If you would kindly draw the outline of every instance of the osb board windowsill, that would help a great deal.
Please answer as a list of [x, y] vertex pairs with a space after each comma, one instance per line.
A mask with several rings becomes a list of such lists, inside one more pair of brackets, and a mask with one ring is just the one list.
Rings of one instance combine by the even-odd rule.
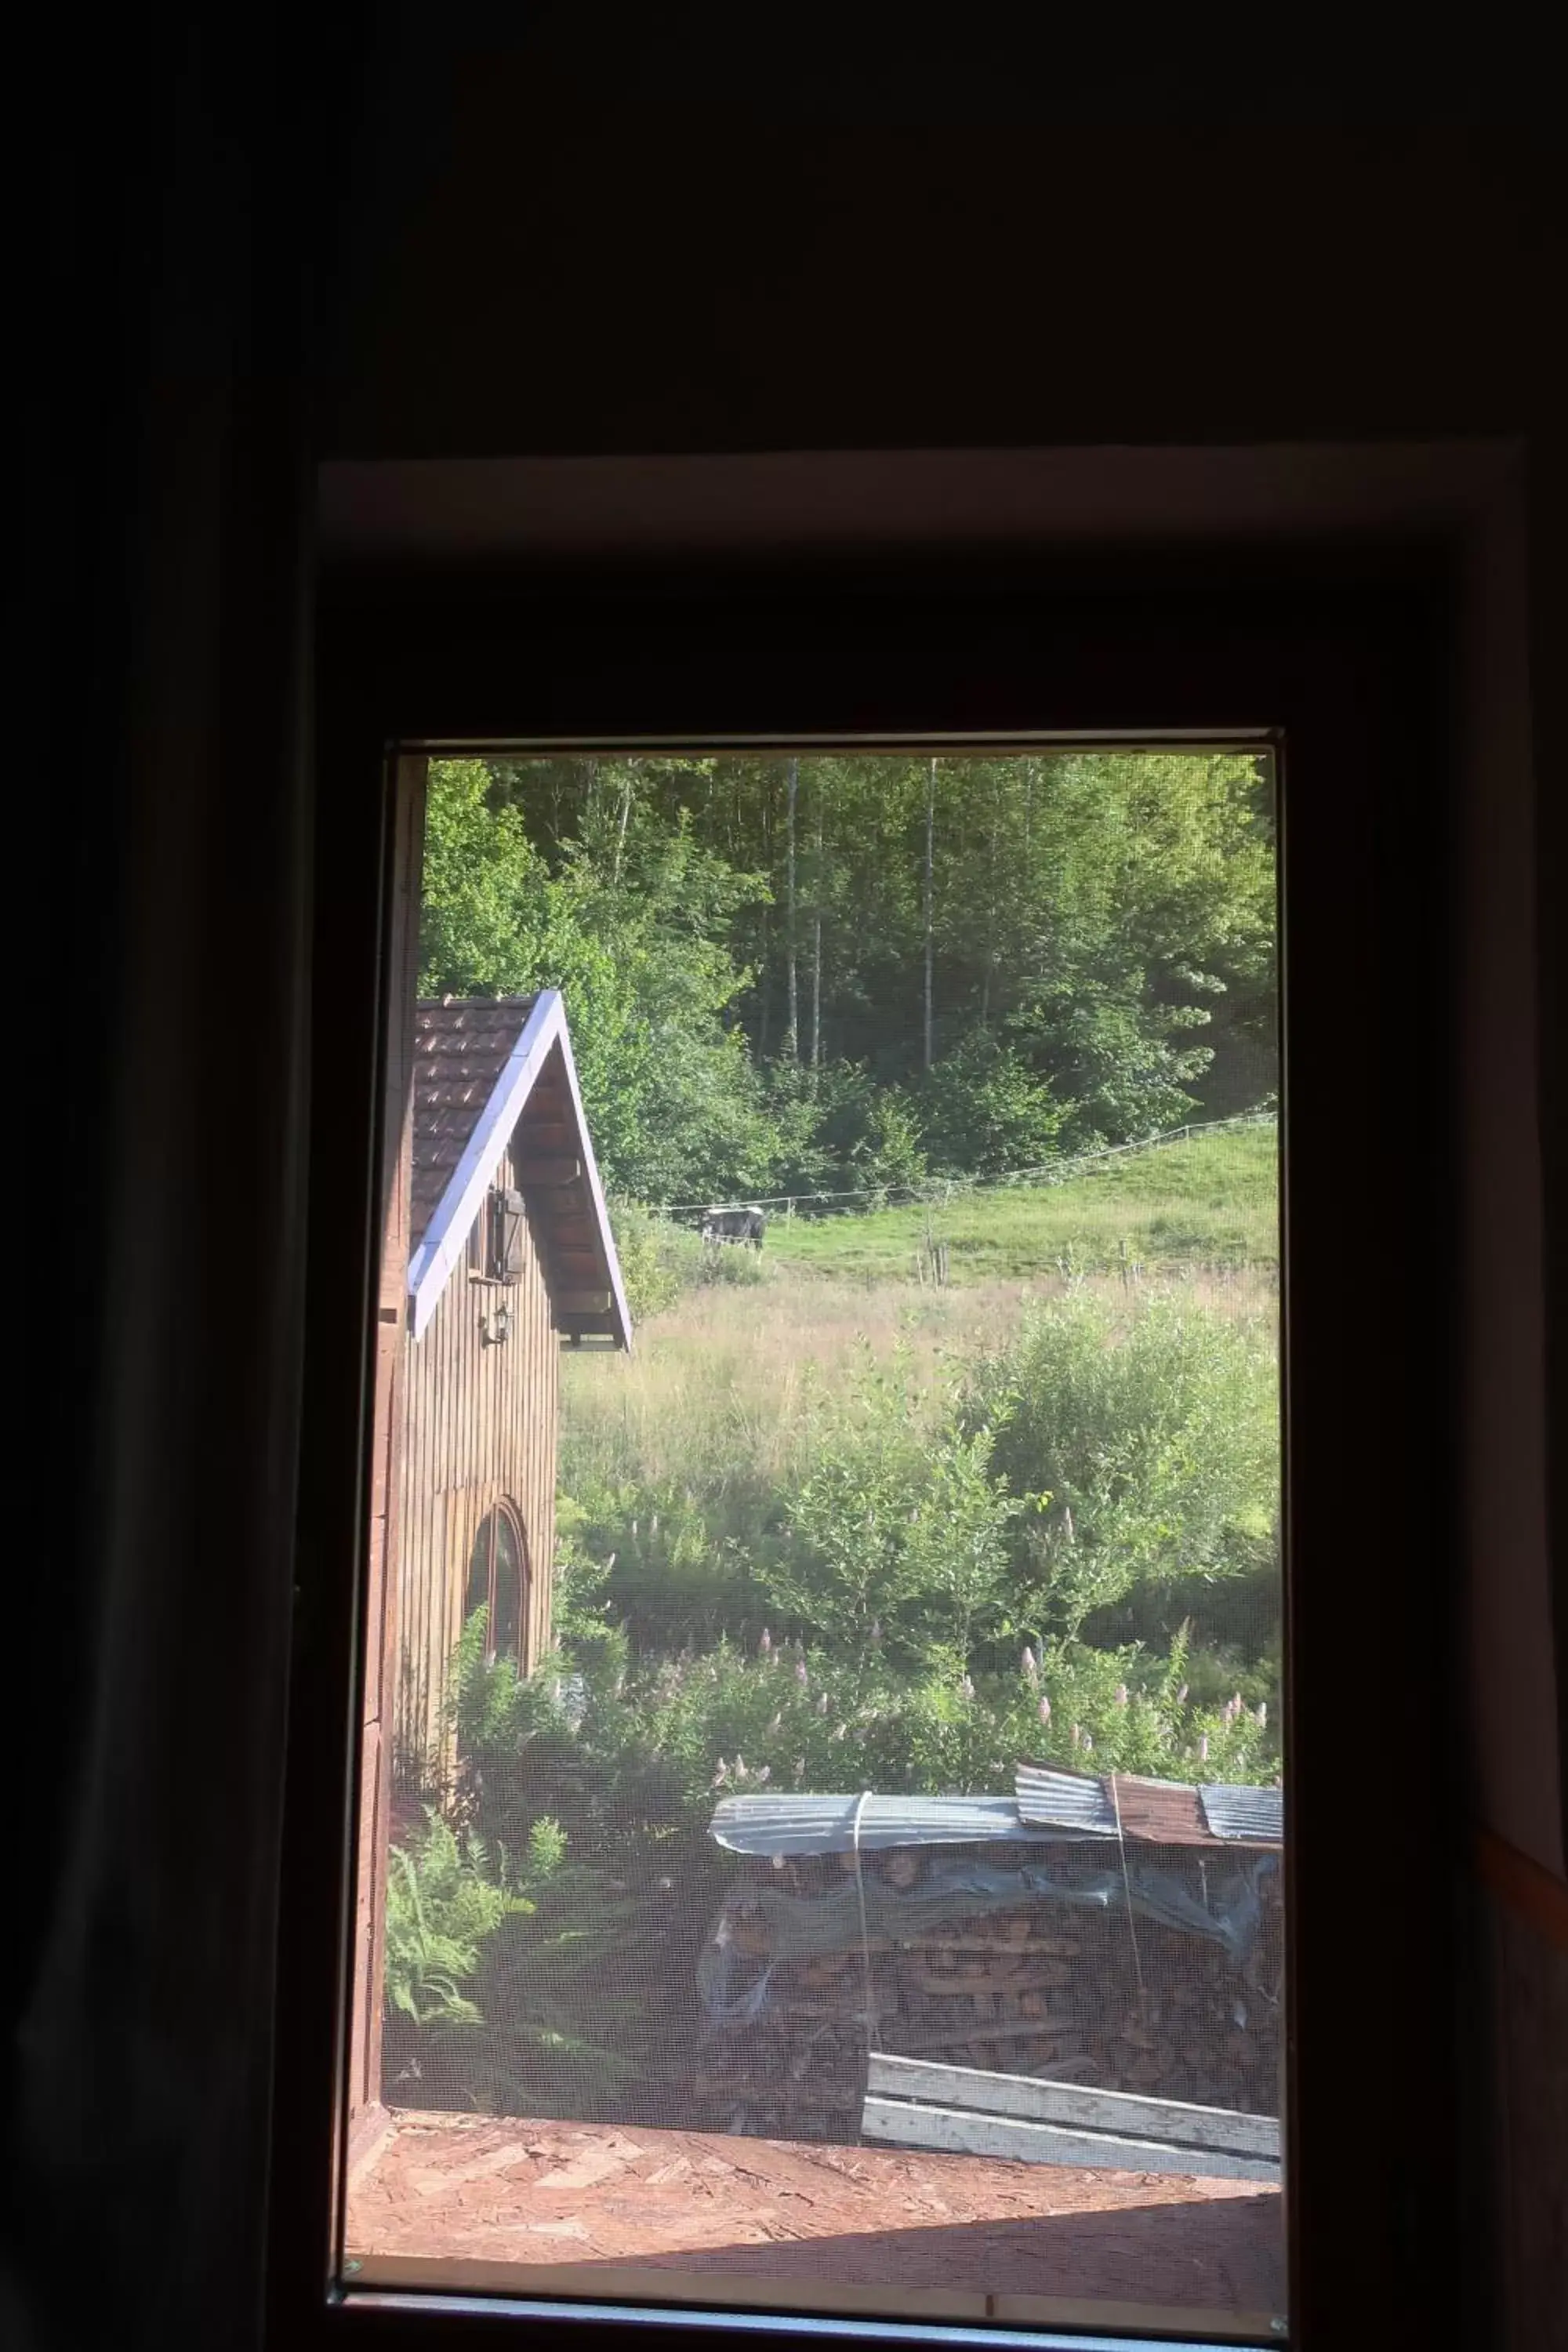
[[386, 2136], [364, 2148], [348, 2193], [351, 2285], [702, 2302], [1036, 2324], [1152, 2326], [1171, 2315], [1212, 2335], [1258, 2338], [1284, 2309], [1283, 2207], [1276, 2190], [1237, 2180], [1100, 2170], [662, 2130], [391, 2110]]

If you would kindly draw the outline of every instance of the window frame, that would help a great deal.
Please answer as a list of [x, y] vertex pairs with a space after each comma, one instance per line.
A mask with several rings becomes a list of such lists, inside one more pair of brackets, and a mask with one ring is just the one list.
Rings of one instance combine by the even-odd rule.
[[[1448, 2315], [1432, 2247], [1459, 2224], [1455, 2095], [1433, 2053], [1453, 2046], [1454, 1887], [1467, 1863], [1458, 1738], [1433, 1758], [1433, 1725], [1461, 1720], [1455, 1643], [1459, 1530], [1440, 1493], [1457, 1433], [1458, 1302], [1429, 1272], [1457, 1259], [1454, 802], [1449, 693], [1455, 620], [1450, 552], [1434, 543], [1376, 550], [1085, 557], [1051, 568], [957, 557], [898, 567], [803, 564], [669, 571], [346, 574], [324, 586], [320, 647], [315, 1016], [334, 1089], [311, 1106], [310, 1226], [351, 1234], [353, 1247], [310, 1255], [298, 1588], [282, 1895], [268, 2267], [268, 2343], [314, 2347], [355, 2332], [442, 2347], [504, 2310], [526, 2315], [535, 2343], [588, 2326], [618, 2336], [650, 2324], [703, 2336], [734, 2315], [389, 2295], [335, 2284], [350, 1980], [355, 1774], [378, 1215], [383, 1192], [389, 942], [410, 882], [395, 782], [395, 747], [609, 740], [890, 742], [1049, 734], [1158, 740], [1267, 732], [1278, 748], [1281, 819], [1286, 1560], [1289, 2003], [1286, 2180], [1293, 2341], [1416, 2343]], [[1346, 1200], [1343, 1136], [1355, 1138], [1357, 1183], [1399, 1222], [1404, 1254], [1379, 1278], [1393, 1339], [1347, 1344], [1335, 1318], [1367, 1213]], [[1365, 1707], [1365, 1659], [1403, 1662], [1378, 1698], [1378, 1740], [1408, 1768], [1373, 1782], [1339, 1729]], [[1345, 1057], [1342, 1039], [1387, 1000], [1399, 1006], [1405, 1097], [1391, 1118], [1382, 1059]], [[976, 2332], [767, 2312], [747, 2322], [761, 2332], [913, 2341]], [[1401, 2019], [1369, 2023], [1347, 1953], [1377, 1919], [1390, 1979], [1405, 1987]], [[1353, 1443], [1372, 1414], [1381, 1416], [1375, 1466]], [[1353, 1649], [1342, 1636], [1347, 1601], [1364, 1629]]]
[[[476, 1532], [466, 1580], [464, 1612], [465, 1623], [477, 1605], [470, 1598], [479, 1538], [489, 1535], [485, 1559], [486, 1584], [486, 1629], [485, 1663], [492, 1665], [499, 1656], [521, 1661], [527, 1650], [524, 1634], [531, 1582], [527, 1546], [521, 1513], [510, 1497], [504, 1497], [487, 1508]], [[511, 1648], [504, 1652], [499, 1645], [497, 1607], [502, 1529], [511, 1536], [517, 1573], [517, 1603]]]

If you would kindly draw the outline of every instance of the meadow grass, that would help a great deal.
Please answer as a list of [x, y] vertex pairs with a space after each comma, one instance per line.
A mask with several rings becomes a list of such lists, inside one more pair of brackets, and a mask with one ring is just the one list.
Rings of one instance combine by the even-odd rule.
[[1274, 1309], [1274, 1285], [1267, 1269], [1189, 1269], [1154, 1281], [1125, 1285], [1120, 1276], [1064, 1277], [1059, 1272], [924, 1288], [910, 1279], [838, 1278], [786, 1265], [755, 1286], [710, 1286], [685, 1293], [674, 1307], [640, 1326], [631, 1355], [563, 1357], [562, 1483], [568, 1492], [591, 1484], [673, 1480], [714, 1496], [737, 1478], [779, 1480], [806, 1457], [814, 1401], [842, 1388], [867, 1356], [884, 1363], [900, 1345], [905, 1350], [911, 1392], [934, 1406], [963, 1363], [1005, 1338], [1030, 1305], [1075, 1293], [1100, 1293], [1132, 1311], [1142, 1297], [1174, 1292], [1206, 1312], [1248, 1318]]
[[911, 1280], [916, 1258], [928, 1238], [947, 1244], [950, 1283], [962, 1286], [1068, 1270], [1093, 1273], [1119, 1269], [1125, 1260], [1154, 1276], [1190, 1267], [1271, 1268], [1278, 1263], [1278, 1143], [1273, 1128], [1218, 1131], [1116, 1160], [1060, 1185], [956, 1192], [947, 1203], [899, 1207], [847, 1215], [772, 1221], [765, 1250], [778, 1264], [801, 1273], [872, 1283]]
[[631, 1355], [563, 1358], [563, 1488], [671, 1480], [719, 1496], [733, 1484], [781, 1480], [806, 1458], [815, 1404], [844, 1386], [866, 1354], [884, 1362], [901, 1345], [912, 1391], [934, 1403], [962, 1364], [1006, 1338], [1031, 1304], [1088, 1289], [1126, 1303], [1173, 1289], [1205, 1311], [1248, 1318], [1273, 1310], [1278, 1250], [1275, 1132], [1259, 1127], [1202, 1136], [1120, 1161], [1060, 1186], [975, 1191], [930, 1211], [931, 1235], [947, 1243], [950, 1283], [939, 1288], [916, 1280], [915, 1258], [927, 1234], [927, 1211], [913, 1207], [770, 1225], [757, 1282], [697, 1284], [637, 1328]]

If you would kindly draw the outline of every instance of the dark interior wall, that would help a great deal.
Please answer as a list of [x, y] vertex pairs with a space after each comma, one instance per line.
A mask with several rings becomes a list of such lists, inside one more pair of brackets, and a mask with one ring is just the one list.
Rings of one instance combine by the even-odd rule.
[[1538, 396], [1552, 283], [1528, 142], [1476, 130], [1184, 129], [1170, 122], [888, 120], [872, 105], [859, 121], [791, 120], [755, 103], [651, 105], [490, 59], [456, 74], [436, 169], [419, 146], [403, 160], [420, 185], [392, 259], [358, 248], [365, 300], [325, 427], [329, 455], [381, 456], [1208, 441], [1517, 431]]
[[[764, 112], [755, 67], [692, 103], [689, 78], [653, 98], [608, 51], [592, 92], [557, 51], [457, 68], [417, 51], [394, 14], [330, 55], [317, 23], [280, 12], [217, 31], [174, 7], [125, 30], [58, 125], [48, 215], [65, 323], [44, 354], [29, 536], [47, 840], [68, 883], [70, 947], [53, 952], [47, 1064], [64, 1181], [50, 1232], [88, 1236], [38, 1300], [30, 1377], [52, 1509], [38, 1539], [37, 1622], [19, 1636], [17, 1756], [28, 1758], [10, 2009], [0, 2339], [18, 2347], [250, 2344], [259, 2328], [273, 1873], [289, 1622], [292, 1416], [297, 1403], [309, 877], [309, 464], [313, 456], [1032, 444], [1485, 432], [1530, 436], [1529, 554], [1538, 667], [1550, 671], [1568, 540], [1561, 391], [1546, 337], [1562, 267], [1546, 224], [1547, 152], [1522, 130], [1183, 129], [1107, 104], [1099, 121], [1031, 121], [1013, 75], [994, 121], [973, 87], [941, 109], [942, 69], [886, 109], [814, 88], [794, 122]], [[1547, 893], [1562, 872], [1563, 689], [1550, 682], [1534, 717]], [[1561, 1221], [1548, 1257], [1554, 1335], [1563, 1330]], [[1546, 1096], [1546, 1149], [1562, 1174], [1560, 1089]], [[68, 1694], [34, 1671], [43, 1657], [69, 1659]]]

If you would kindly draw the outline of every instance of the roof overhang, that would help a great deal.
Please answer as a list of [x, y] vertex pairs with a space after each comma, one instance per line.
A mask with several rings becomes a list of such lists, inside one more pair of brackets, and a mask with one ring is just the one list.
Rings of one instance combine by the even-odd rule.
[[604, 1334], [616, 1348], [630, 1349], [632, 1326], [605, 1197], [591, 1143], [561, 992], [548, 989], [538, 995], [409, 1263], [410, 1329], [416, 1341], [428, 1326], [450, 1276], [464, 1258], [468, 1239], [500, 1159], [552, 1054], [559, 1052], [571, 1108], [574, 1150], [581, 1164], [598, 1253], [602, 1255], [609, 1302]]

